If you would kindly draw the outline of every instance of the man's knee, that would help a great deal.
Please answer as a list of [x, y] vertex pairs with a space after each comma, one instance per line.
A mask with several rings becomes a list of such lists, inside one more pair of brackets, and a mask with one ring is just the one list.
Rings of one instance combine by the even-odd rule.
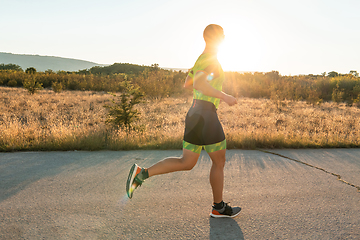
[[213, 165], [216, 165], [214, 166], [219, 167], [224, 168], [226, 160], [225, 157], [224, 159], [220, 159], [216, 161], [213, 161]]
[[213, 165], [217, 167], [224, 168], [226, 160], [225, 156], [223, 157], [217, 157], [213, 159], [212, 160]]
[[226, 150], [224, 149], [225, 150], [221, 150], [213, 152], [208, 153], [212, 161], [214, 166], [217, 167], [224, 167], [225, 165], [226, 159], [226, 155], [225, 157]]
[[188, 159], [182, 159], [183, 169], [184, 170], [192, 170], [195, 165], [196, 165], [196, 161], [192, 161]]
[[184, 170], [192, 170], [193, 168], [196, 164], [191, 163], [187, 163], [185, 164], [184, 165]]

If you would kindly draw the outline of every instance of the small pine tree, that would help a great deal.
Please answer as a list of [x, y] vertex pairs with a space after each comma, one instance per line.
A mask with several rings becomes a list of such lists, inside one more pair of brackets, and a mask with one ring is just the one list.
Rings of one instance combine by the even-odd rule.
[[43, 83], [36, 82], [36, 78], [34, 74], [30, 74], [29, 76], [24, 79], [23, 83], [23, 87], [28, 90], [30, 94], [34, 94], [35, 93], [39, 90], [43, 89], [42, 84]]
[[118, 129], [122, 129], [126, 131], [127, 135], [133, 131], [141, 129], [133, 124], [139, 119], [140, 114], [134, 107], [135, 105], [140, 103], [141, 99], [144, 95], [137, 86], [136, 89], [133, 84], [125, 78], [121, 85], [122, 91], [121, 95], [117, 96], [116, 94], [108, 93], [120, 99], [118, 102], [113, 99], [111, 100], [113, 104], [112, 106], [105, 105], [104, 107], [109, 109], [109, 111], [106, 122], [107, 124], [111, 124], [114, 128]]

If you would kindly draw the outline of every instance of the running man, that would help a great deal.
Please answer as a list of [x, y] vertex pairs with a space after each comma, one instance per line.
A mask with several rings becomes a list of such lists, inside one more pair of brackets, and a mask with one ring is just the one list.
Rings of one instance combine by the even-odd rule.
[[204, 29], [203, 36], [206, 44], [205, 49], [198, 59], [186, 78], [184, 87], [193, 90], [193, 102], [187, 114], [185, 121], [185, 128], [183, 144], [183, 155], [180, 157], [170, 157], [158, 162], [149, 168], [142, 168], [135, 164], [131, 168], [127, 181], [126, 190], [129, 198], [132, 198], [133, 192], [146, 179], [153, 176], [178, 171], [191, 170], [196, 164], [203, 147], [212, 160], [212, 166], [210, 172], [210, 183], [212, 188], [214, 204], [211, 211], [210, 216], [215, 217], [235, 217], [240, 213], [241, 207], [231, 207], [223, 201], [224, 170], [226, 147], [226, 141], [222, 126], [218, 118], [216, 111], [221, 100], [231, 106], [237, 104], [237, 100], [233, 97], [221, 91], [224, 78], [224, 73], [217, 59], [218, 46], [224, 40], [224, 31], [220, 25], [210, 24]]

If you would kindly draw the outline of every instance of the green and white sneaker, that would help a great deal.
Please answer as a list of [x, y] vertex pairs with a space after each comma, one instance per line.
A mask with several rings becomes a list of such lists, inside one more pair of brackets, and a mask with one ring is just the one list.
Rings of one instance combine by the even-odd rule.
[[134, 164], [131, 168], [128, 177], [126, 187], [126, 191], [129, 198], [131, 199], [133, 194], [134, 190], [144, 182], [139, 176], [139, 174], [144, 170], [136, 164]]
[[212, 211], [210, 214], [210, 216], [216, 218], [231, 217], [231, 218], [235, 217], [240, 214], [241, 208], [239, 207], [231, 207], [227, 204], [229, 203], [224, 203], [223, 206], [223, 208], [219, 209], [215, 209], [215, 206], [213, 206]]

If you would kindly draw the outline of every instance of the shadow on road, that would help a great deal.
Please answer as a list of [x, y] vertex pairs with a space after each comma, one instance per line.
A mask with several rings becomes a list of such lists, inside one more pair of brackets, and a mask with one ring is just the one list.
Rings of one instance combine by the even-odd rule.
[[77, 152], [30, 152], [8, 153], [0, 153], [0, 202], [1, 202], [11, 197], [27, 187], [29, 185], [41, 179], [54, 176], [64, 171], [72, 171], [76, 172], [81, 170], [87, 168], [110, 162], [111, 161], [117, 161], [122, 157], [129, 153], [119, 152], [98, 152], [84, 152], [81, 151]]
[[210, 217], [209, 219], [210, 225], [210, 239], [213, 240], [230, 239], [234, 239], [243, 240], [244, 238], [243, 233], [240, 227], [236, 221], [234, 219], [230, 218], [214, 218]]

